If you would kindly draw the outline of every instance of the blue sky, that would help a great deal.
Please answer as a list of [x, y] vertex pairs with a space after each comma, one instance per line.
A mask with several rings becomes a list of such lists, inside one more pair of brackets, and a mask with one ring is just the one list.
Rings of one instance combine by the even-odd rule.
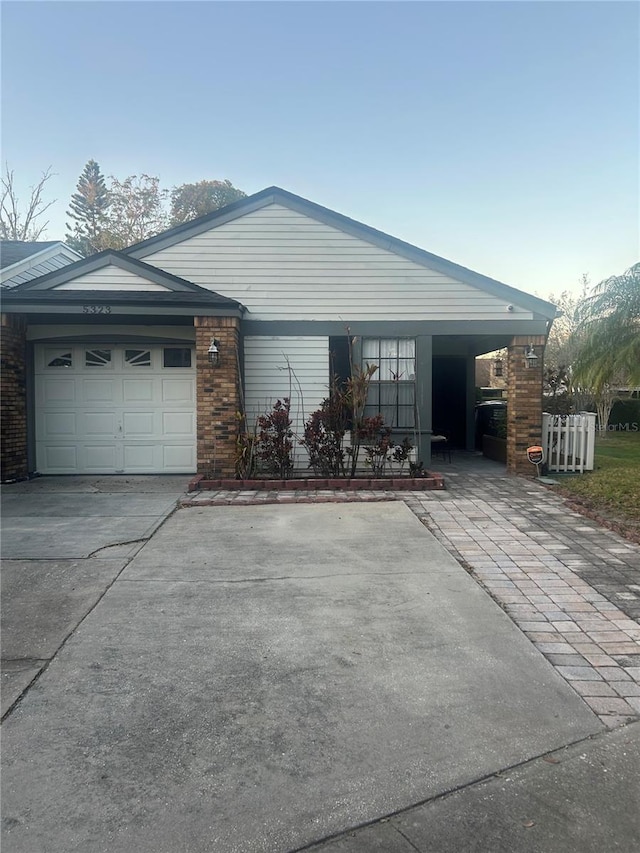
[[31, 2], [2, 2], [2, 158], [13, 169], [23, 194], [49, 165], [56, 174], [48, 185], [49, 196], [58, 200], [50, 212], [49, 239], [64, 238], [68, 202], [86, 160], [96, 158], [105, 175], [158, 174], [164, 187], [198, 180], [227, 178], [249, 194], [274, 184], [521, 289], [544, 296], [577, 287], [583, 272], [594, 282], [623, 271], [639, 259], [639, 5], [634, 2], [158, 2]]

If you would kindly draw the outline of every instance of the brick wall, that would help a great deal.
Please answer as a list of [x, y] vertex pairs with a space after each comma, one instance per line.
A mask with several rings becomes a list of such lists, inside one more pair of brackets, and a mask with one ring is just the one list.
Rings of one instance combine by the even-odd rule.
[[[237, 429], [236, 412], [240, 410], [238, 357], [239, 335], [239, 320], [231, 317], [195, 317], [194, 322], [196, 333], [197, 400], [197, 471], [208, 476], [221, 477], [233, 477], [235, 472], [236, 433]], [[220, 366], [214, 367], [209, 363], [208, 351], [212, 338], [219, 340]]]
[[27, 455], [26, 369], [25, 363], [26, 353], [26, 319], [20, 315], [2, 314], [1, 321], [0, 356], [0, 413], [1, 433], [0, 478], [2, 482], [25, 478], [28, 474]]
[[[535, 475], [536, 468], [528, 461], [526, 451], [529, 446], [541, 444], [543, 348], [546, 343], [546, 336], [519, 336], [513, 338], [508, 348], [507, 431], [507, 469], [509, 473]], [[530, 368], [526, 365], [524, 353], [530, 344], [534, 344], [539, 360], [535, 368]]]

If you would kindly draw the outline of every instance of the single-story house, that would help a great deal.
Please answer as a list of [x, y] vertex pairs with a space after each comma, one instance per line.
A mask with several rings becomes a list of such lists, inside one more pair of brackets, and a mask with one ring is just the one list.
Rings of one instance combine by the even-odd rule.
[[525, 448], [540, 441], [543, 349], [556, 309], [551, 304], [423, 250], [279, 188], [273, 187], [120, 251], [106, 251], [25, 282], [2, 293], [3, 479], [21, 478], [31, 474], [195, 472], [234, 476], [238, 412], [245, 410], [250, 421], [284, 396], [291, 396], [295, 431], [327, 395], [331, 372], [346, 378], [353, 362], [379, 365], [369, 392], [369, 411], [382, 412], [397, 437], [413, 436], [421, 461], [429, 466], [431, 434], [444, 432], [457, 447], [474, 449], [475, 356], [502, 348], [508, 350], [508, 470], [529, 470]]
[[1, 240], [0, 245], [0, 287], [5, 288], [12, 287], [61, 268], [69, 264], [82, 259], [81, 255], [61, 241], [31, 241]]

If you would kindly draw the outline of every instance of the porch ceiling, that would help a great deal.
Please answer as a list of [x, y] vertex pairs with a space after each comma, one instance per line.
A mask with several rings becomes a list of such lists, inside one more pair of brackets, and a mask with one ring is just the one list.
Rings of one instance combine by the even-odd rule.
[[513, 336], [506, 334], [498, 335], [433, 335], [433, 355], [468, 356], [476, 356], [495, 351], [507, 346]]

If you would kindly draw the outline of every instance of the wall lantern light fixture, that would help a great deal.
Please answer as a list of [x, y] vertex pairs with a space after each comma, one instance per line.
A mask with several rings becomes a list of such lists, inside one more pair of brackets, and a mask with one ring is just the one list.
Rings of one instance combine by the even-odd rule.
[[219, 339], [212, 339], [208, 349], [208, 358], [211, 365], [212, 366], [216, 367], [220, 365]]
[[539, 363], [539, 358], [534, 349], [534, 345], [530, 343], [527, 350], [525, 347], [525, 361], [527, 368], [532, 369], [537, 367]]

